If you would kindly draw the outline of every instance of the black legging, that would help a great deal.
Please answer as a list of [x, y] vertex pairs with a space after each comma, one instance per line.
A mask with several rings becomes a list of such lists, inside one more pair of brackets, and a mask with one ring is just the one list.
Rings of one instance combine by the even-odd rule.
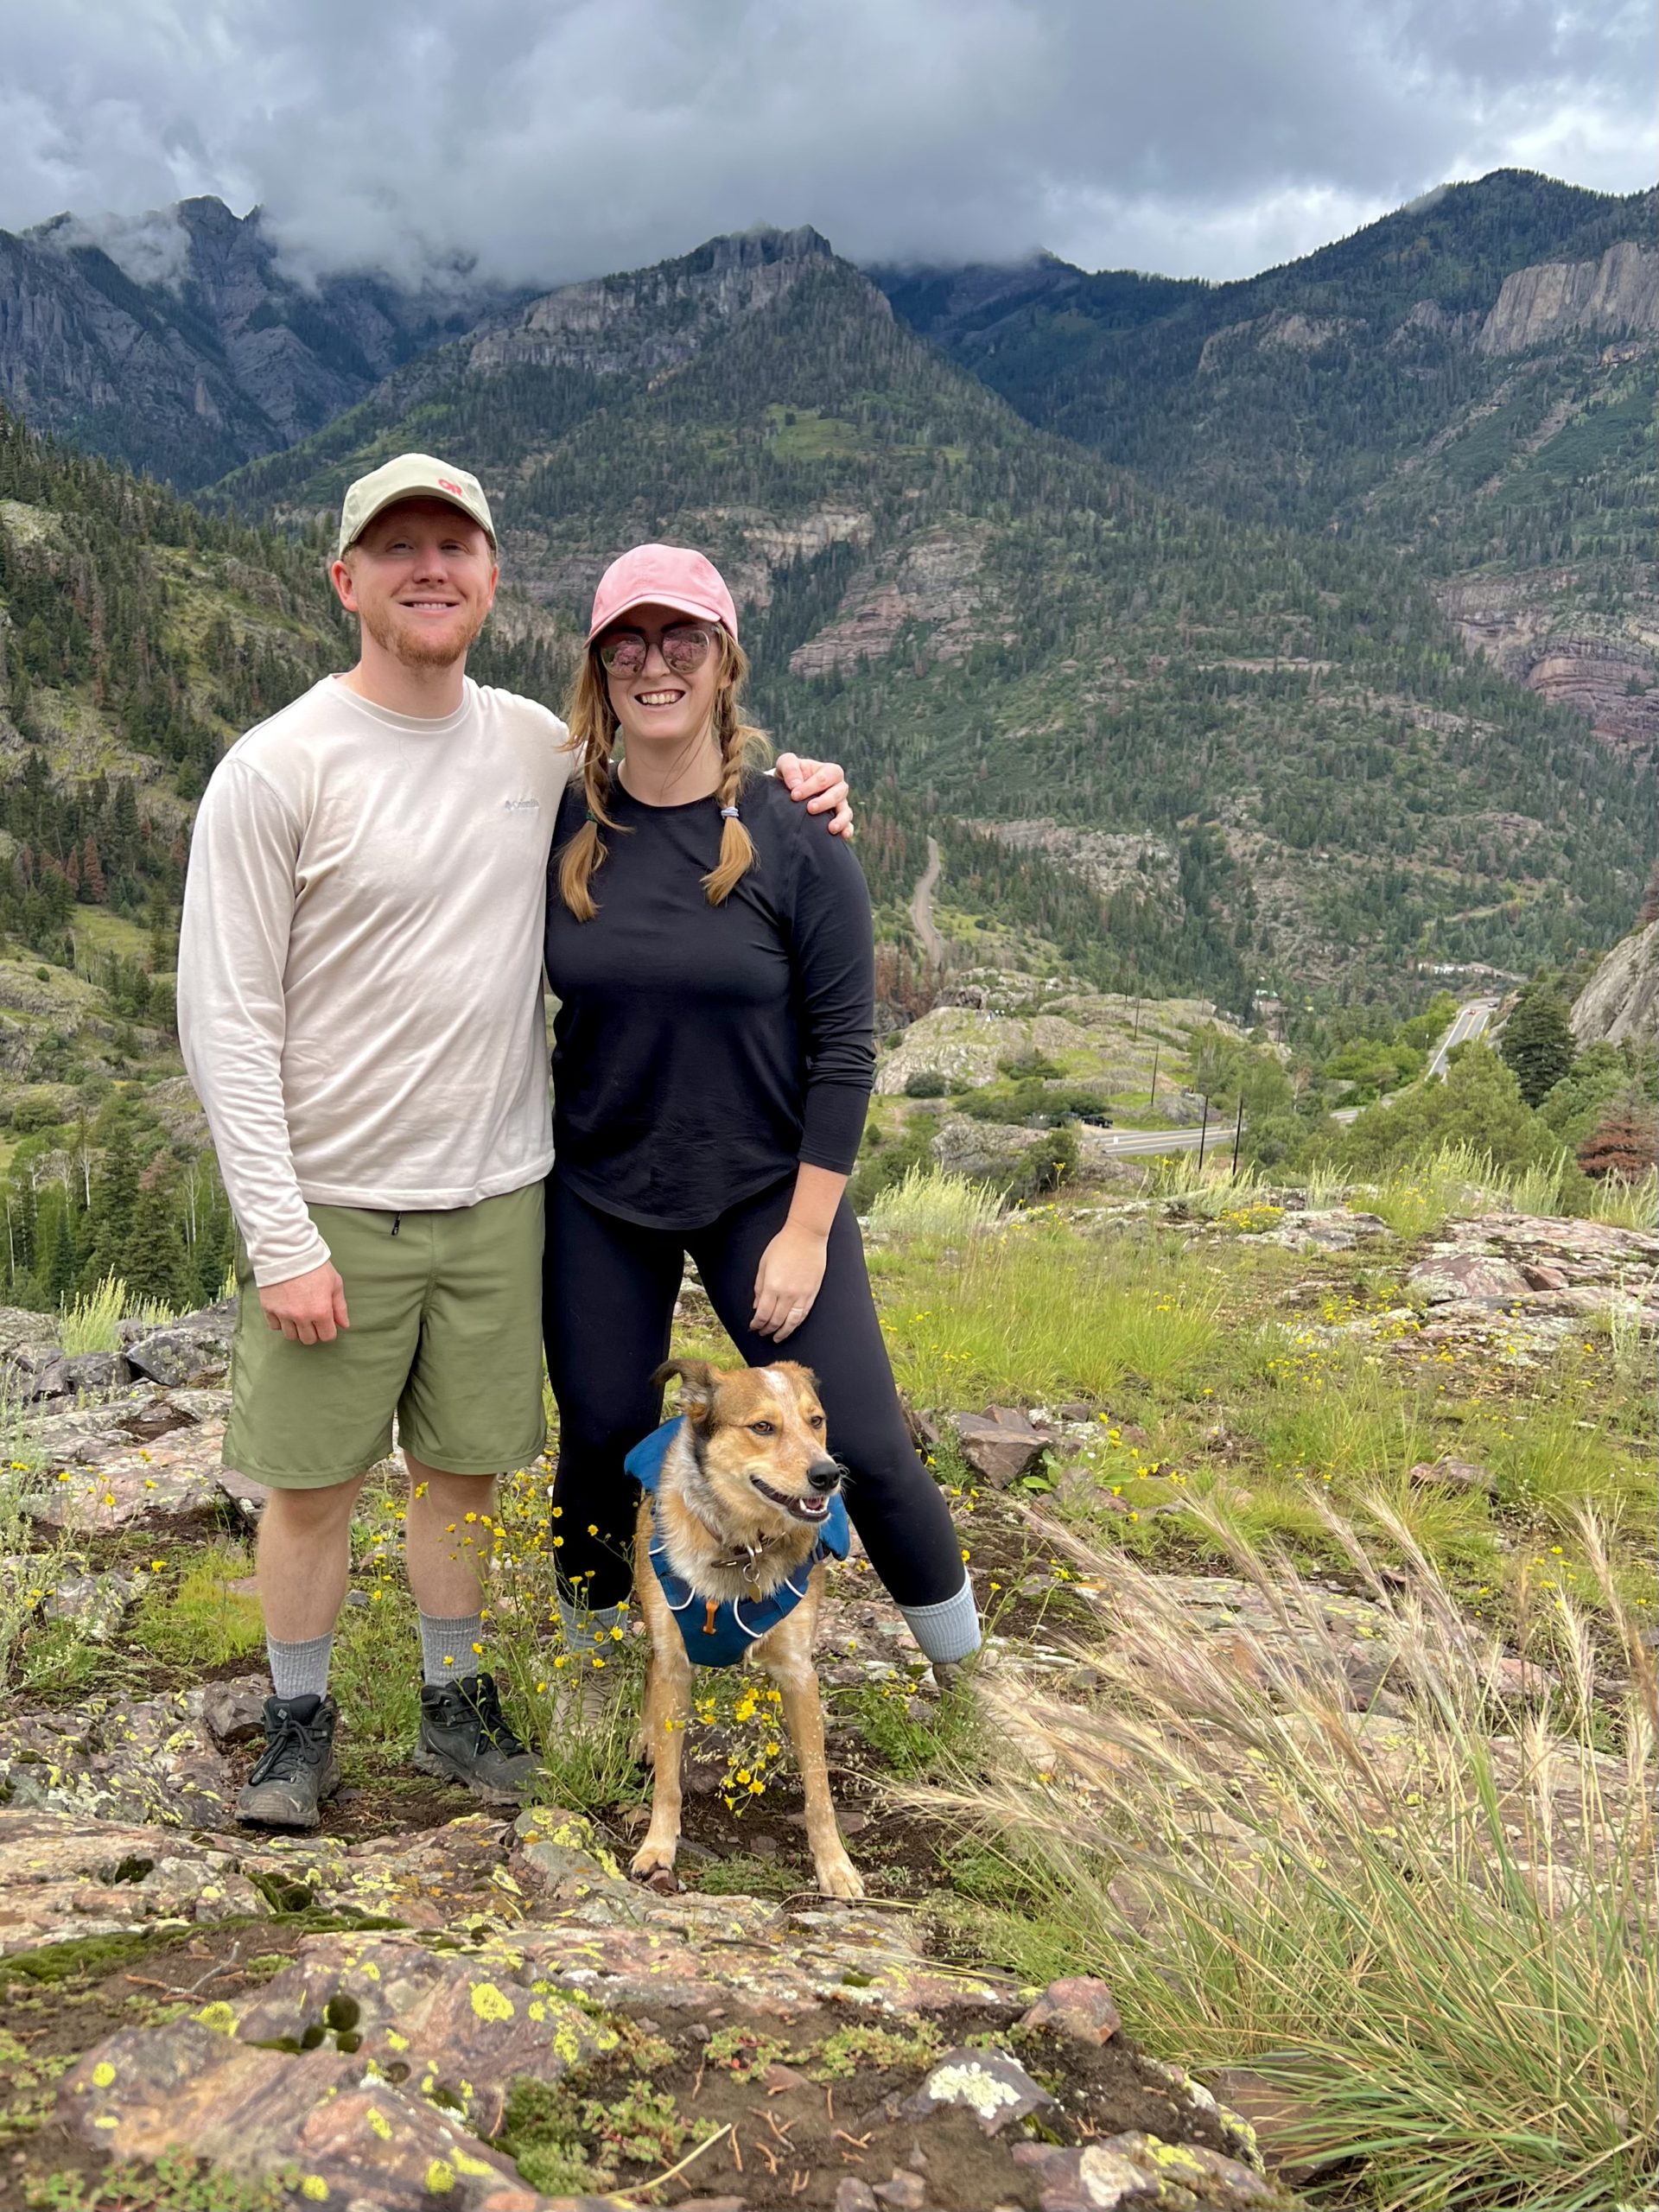
[[875, 1570], [899, 1605], [913, 1607], [944, 1602], [962, 1590], [965, 1568], [945, 1499], [911, 1443], [872, 1299], [856, 1219], [843, 1198], [830, 1231], [823, 1282], [809, 1316], [781, 1345], [749, 1331], [758, 1264], [789, 1212], [794, 1177], [736, 1206], [705, 1228], [686, 1232], [645, 1228], [597, 1210], [563, 1184], [556, 1170], [549, 1179], [543, 1315], [549, 1370], [561, 1417], [556, 1493], [561, 1586], [595, 1608], [620, 1602], [630, 1591], [632, 1535], [639, 1491], [623, 1471], [624, 1455], [661, 1420], [661, 1397], [648, 1378], [667, 1356], [684, 1253], [690, 1250], [720, 1320], [747, 1363], [798, 1359], [817, 1374], [831, 1453], [846, 1467], [846, 1504]]

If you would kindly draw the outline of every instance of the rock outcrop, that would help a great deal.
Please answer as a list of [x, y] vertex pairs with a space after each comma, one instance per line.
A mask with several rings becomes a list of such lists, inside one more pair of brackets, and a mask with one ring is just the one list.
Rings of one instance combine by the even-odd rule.
[[1579, 580], [1573, 570], [1462, 578], [1436, 587], [1436, 597], [1465, 646], [1491, 660], [1510, 679], [1584, 716], [1607, 745], [1622, 753], [1644, 753], [1659, 741], [1659, 646], [1648, 611], [1640, 605], [1615, 614], [1569, 611], [1567, 601], [1577, 600]]
[[[467, 368], [475, 376], [520, 366], [577, 368], [595, 375], [655, 374], [690, 359], [712, 334], [785, 297], [813, 268], [833, 259], [833, 249], [817, 232], [805, 226], [791, 231], [762, 230], [715, 239], [690, 254], [648, 270], [566, 285], [549, 293], [476, 337], [467, 352]], [[885, 300], [871, 288], [873, 302], [890, 315]]]
[[1580, 994], [1572, 1010], [1573, 1032], [1581, 1046], [1599, 1041], [1649, 1043], [1659, 1034], [1659, 922], [1653, 922], [1629, 934], [1605, 957]]
[[0, 398], [38, 425], [191, 486], [308, 435], [362, 397], [396, 365], [507, 305], [509, 293], [458, 277], [452, 286], [409, 289], [376, 276], [327, 276], [308, 286], [284, 267], [258, 208], [240, 219], [216, 198], [203, 196], [120, 225], [92, 226], [67, 215], [18, 236], [0, 232]]
[[1604, 332], [1611, 334], [1659, 331], [1659, 251], [1629, 239], [1611, 245], [1598, 261], [1542, 264], [1514, 272], [1506, 280], [1475, 341], [1476, 350], [1487, 354], [1510, 354], [1583, 332]]

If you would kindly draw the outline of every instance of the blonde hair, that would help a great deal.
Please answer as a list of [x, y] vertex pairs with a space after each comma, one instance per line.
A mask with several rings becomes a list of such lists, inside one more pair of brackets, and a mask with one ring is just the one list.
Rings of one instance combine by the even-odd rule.
[[[607, 858], [602, 830], [618, 829], [607, 810], [614, 771], [613, 756], [619, 721], [610, 701], [607, 679], [595, 648], [584, 655], [566, 710], [571, 747], [579, 754], [587, 810], [585, 824], [560, 850], [558, 867], [559, 893], [566, 907], [582, 922], [594, 918], [598, 910], [591, 891], [592, 877]], [[741, 720], [737, 702], [748, 672], [748, 659], [736, 640], [722, 626], [716, 631], [721, 659], [713, 719], [722, 764], [717, 799], [721, 808], [735, 807], [747, 770], [770, 763], [770, 748], [763, 732]], [[719, 861], [702, 880], [709, 904], [720, 906], [756, 860], [751, 835], [734, 814], [723, 821]]]

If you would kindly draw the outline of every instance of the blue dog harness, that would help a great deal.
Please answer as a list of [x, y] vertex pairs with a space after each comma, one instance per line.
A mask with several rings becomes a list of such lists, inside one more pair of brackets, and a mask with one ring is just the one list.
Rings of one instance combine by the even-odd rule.
[[[699, 1597], [687, 1580], [671, 1567], [660, 1528], [649, 1546], [651, 1560], [665, 1599], [677, 1621], [690, 1661], [697, 1666], [725, 1668], [740, 1662], [753, 1643], [790, 1615], [807, 1592], [810, 1573], [823, 1560], [847, 1558], [851, 1537], [844, 1503], [838, 1493], [830, 1499], [827, 1516], [810, 1555], [766, 1598], [714, 1602]], [[666, 1453], [683, 1422], [683, 1415], [664, 1423], [632, 1449], [624, 1463], [626, 1470], [655, 1499]]]

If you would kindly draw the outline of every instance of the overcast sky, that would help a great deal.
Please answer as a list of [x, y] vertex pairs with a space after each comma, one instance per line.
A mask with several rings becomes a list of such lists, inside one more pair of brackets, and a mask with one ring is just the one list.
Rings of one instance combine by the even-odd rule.
[[1014, 258], [1039, 243], [1080, 264], [1221, 277], [1250, 273], [1339, 236], [1439, 183], [1514, 164], [1620, 193], [1653, 182], [1655, 60], [1650, 0], [0, 0], [0, 227], [20, 228], [67, 208], [88, 219], [129, 218], [184, 195], [216, 192], [240, 212], [261, 201], [296, 266], [415, 268], [461, 251], [512, 281], [554, 281], [648, 263], [754, 222], [813, 223], [852, 258]]

